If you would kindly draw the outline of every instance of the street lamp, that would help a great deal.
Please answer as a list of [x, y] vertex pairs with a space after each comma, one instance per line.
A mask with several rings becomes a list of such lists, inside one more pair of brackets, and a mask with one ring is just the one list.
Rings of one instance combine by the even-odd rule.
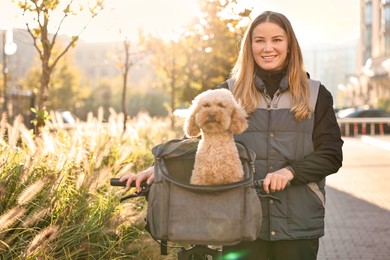
[[15, 54], [16, 50], [17, 50], [17, 46], [13, 41], [13, 33], [12, 29], [10, 29], [6, 31], [3, 31], [3, 89], [3, 107], [4, 111], [7, 111], [7, 99], [6, 95], [7, 91], [7, 76], [8, 72], [7, 61], [7, 56], [11, 56], [11, 55]]

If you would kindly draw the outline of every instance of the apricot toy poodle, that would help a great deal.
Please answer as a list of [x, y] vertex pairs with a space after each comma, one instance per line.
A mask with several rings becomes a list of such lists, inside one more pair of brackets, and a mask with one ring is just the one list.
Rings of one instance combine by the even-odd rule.
[[247, 114], [228, 89], [215, 89], [213, 90], [208, 90], [200, 94], [194, 99], [190, 108], [190, 115], [185, 119], [184, 131], [188, 137], [196, 137], [202, 134], [197, 150], [195, 160], [194, 167], [190, 181], [191, 184], [200, 185], [211, 185], [231, 183], [239, 181], [243, 179], [244, 174], [233, 135], [241, 133], [249, 126], [246, 119]]

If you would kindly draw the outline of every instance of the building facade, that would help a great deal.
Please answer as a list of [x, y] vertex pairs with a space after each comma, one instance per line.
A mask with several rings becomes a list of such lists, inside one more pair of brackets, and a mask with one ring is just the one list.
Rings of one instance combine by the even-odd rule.
[[344, 90], [344, 99], [347, 103], [347, 106], [357, 106], [368, 105], [372, 107], [377, 107], [390, 99], [390, 8], [390, 0], [361, 0], [360, 5], [361, 10], [360, 15], [361, 19], [360, 32], [361, 33], [358, 60], [358, 71], [353, 75], [349, 75], [345, 81]]
[[355, 39], [339, 45], [318, 45], [309, 47], [305, 47], [302, 49], [305, 61], [305, 66], [308, 73], [310, 74], [311, 78], [320, 80], [323, 85], [331, 92], [334, 99], [334, 105], [339, 108], [345, 106], [345, 103], [342, 96], [340, 97], [339, 83], [345, 81], [345, 75], [353, 75], [357, 69], [357, 62], [356, 60], [358, 47], [357, 40]]

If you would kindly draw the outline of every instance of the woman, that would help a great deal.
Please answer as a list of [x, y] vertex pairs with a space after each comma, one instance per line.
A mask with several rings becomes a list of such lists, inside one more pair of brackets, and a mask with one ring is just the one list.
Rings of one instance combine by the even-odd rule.
[[[263, 221], [259, 238], [254, 241], [245, 241], [237, 245], [223, 247], [224, 259], [250, 259], [299, 260], [316, 259], [319, 245], [319, 238], [324, 235], [325, 177], [338, 171], [342, 164], [342, 147], [343, 143], [333, 108], [333, 100], [329, 91], [317, 81], [311, 80], [305, 71], [301, 50], [291, 25], [287, 18], [279, 13], [267, 11], [259, 15], [249, 26], [241, 44], [241, 49], [230, 79], [219, 86], [230, 89], [249, 115], [248, 119], [249, 127], [245, 132], [234, 137], [256, 152], [255, 179], [264, 179], [263, 188], [266, 193], [272, 192], [277, 199], [261, 198], [263, 215]], [[137, 175], [122, 176], [121, 182], [127, 180], [128, 187], [134, 179], [138, 188], [142, 180], [146, 179], [149, 184], [153, 182], [153, 167]]]
[[[280, 202], [261, 198], [264, 218], [259, 239], [253, 242], [244, 242], [238, 245], [224, 248], [224, 254], [235, 253], [246, 255], [243, 259], [316, 259], [320, 237], [324, 235], [325, 177], [338, 171], [342, 164], [342, 140], [333, 108], [333, 100], [331, 94], [317, 81], [310, 80], [304, 69], [303, 57], [291, 24], [284, 15], [273, 12], [264, 12], [253, 20], [244, 37], [239, 56], [232, 73], [231, 88], [235, 96], [243, 106], [249, 115], [249, 126], [245, 133], [235, 137], [257, 153], [255, 178], [260, 179], [264, 178], [264, 192], [273, 192]], [[223, 87], [230, 85], [224, 82]], [[290, 186], [286, 188], [288, 181]]]

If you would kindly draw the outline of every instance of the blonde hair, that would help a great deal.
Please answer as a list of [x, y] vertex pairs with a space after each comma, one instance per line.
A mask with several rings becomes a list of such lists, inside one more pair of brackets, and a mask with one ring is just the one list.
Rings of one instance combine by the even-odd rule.
[[231, 76], [235, 79], [233, 94], [239, 101], [248, 114], [253, 113], [259, 105], [261, 93], [256, 89], [254, 77], [255, 77], [256, 65], [252, 50], [252, 33], [255, 27], [260, 24], [266, 22], [270, 22], [274, 23], [280, 27], [286, 32], [288, 43], [288, 55], [285, 62], [285, 67], [287, 67], [288, 84], [291, 95], [292, 106], [291, 110], [294, 114], [296, 120], [300, 121], [311, 117], [312, 109], [309, 104], [309, 81], [304, 66], [302, 53], [298, 42], [292, 27], [288, 19], [283, 14], [267, 11], [261, 14], [256, 18], [252, 22], [246, 31], [243, 39], [241, 43], [241, 47], [238, 58], [235, 65], [232, 70]]

